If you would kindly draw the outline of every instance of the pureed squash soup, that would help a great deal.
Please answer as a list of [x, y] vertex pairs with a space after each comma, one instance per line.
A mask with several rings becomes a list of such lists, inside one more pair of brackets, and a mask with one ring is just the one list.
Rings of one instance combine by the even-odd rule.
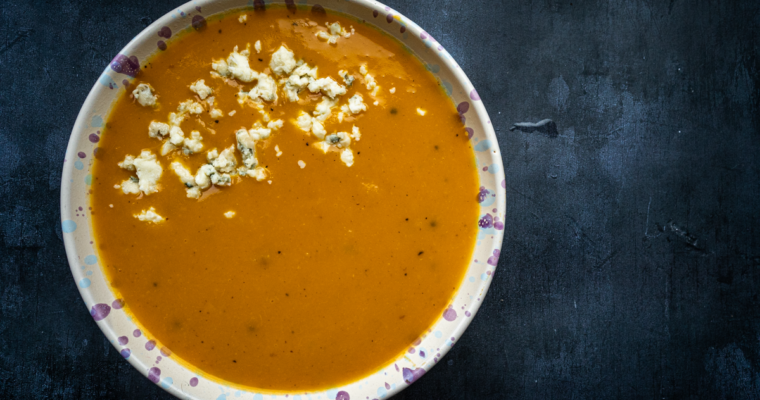
[[462, 279], [475, 245], [478, 181], [472, 148], [455, 106], [423, 64], [394, 39], [360, 22], [340, 15], [270, 7], [265, 11], [241, 11], [210, 19], [204, 30], [185, 33], [142, 67], [131, 89], [115, 104], [101, 139], [93, 176], [92, 215], [97, 247], [112, 288], [124, 299], [127, 311], [165, 348], [191, 367], [235, 384], [270, 390], [322, 390], [371, 374], [400, 355], [443, 314]]

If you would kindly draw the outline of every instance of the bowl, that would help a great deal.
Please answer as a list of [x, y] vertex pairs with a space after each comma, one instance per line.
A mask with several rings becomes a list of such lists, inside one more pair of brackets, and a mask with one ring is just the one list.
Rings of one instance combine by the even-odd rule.
[[342, 400], [390, 397], [414, 382], [436, 365], [461, 336], [474, 317], [487, 291], [496, 268], [503, 236], [506, 195], [502, 160], [496, 137], [486, 110], [477, 92], [455, 60], [435, 39], [413, 22], [391, 8], [372, 0], [283, 0], [286, 7], [303, 6], [318, 11], [333, 10], [359, 19], [389, 34], [409, 48], [437, 78], [456, 106], [473, 146], [480, 182], [479, 193], [473, 193], [480, 205], [478, 224], [477, 242], [465, 276], [453, 299], [437, 321], [421, 338], [410, 344], [407, 353], [379, 368], [375, 373], [340, 387], [309, 393], [264, 393], [224, 381], [184, 365], [123, 310], [124, 302], [113, 293], [99, 264], [98, 252], [95, 247], [89, 209], [93, 161], [97, 156], [101, 130], [114, 103], [134, 81], [142, 61], [172, 45], [171, 36], [185, 29], [203, 29], [209, 16], [230, 10], [260, 8], [283, 2], [256, 0], [196, 0], [184, 4], [157, 20], [134, 38], [120, 51], [94, 84], [82, 107], [72, 131], [64, 161], [61, 190], [61, 224], [67, 256], [74, 280], [91, 316], [110, 342], [124, 358], [151, 381], [175, 396], [188, 399], [223, 399], [234, 393], [258, 400], [264, 397], [280, 399], [333, 399]]

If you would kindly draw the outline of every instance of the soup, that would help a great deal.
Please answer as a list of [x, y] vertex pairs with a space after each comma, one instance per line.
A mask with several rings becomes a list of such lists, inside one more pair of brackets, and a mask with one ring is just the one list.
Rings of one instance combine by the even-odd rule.
[[242, 11], [210, 19], [203, 30], [181, 33], [165, 50], [143, 64], [130, 90], [114, 105], [101, 139], [94, 168], [91, 202], [96, 244], [111, 286], [125, 301], [126, 310], [173, 356], [199, 371], [236, 384], [268, 390], [308, 391], [328, 388], [369, 375], [400, 355], [442, 315], [464, 275], [476, 238], [478, 180], [472, 148], [456, 109], [435, 78], [402, 44], [361, 22], [336, 14], [270, 7], [265, 11]]

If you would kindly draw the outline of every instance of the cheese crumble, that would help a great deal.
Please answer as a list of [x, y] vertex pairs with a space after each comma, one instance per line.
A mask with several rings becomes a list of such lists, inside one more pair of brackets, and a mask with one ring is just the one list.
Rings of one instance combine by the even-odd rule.
[[233, 211], [227, 211], [229, 212], [225, 212], [224, 215], [226, 218], [230, 219], [234, 217], [236, 213]]
[[156, 213], [155, 207], [151, 207], [147, 210], [142, 210], [141, 214], [135, 214], [134, 217], [141, 221], [151, 223], [157, 224], [163, 222], [165, 218]]
[[196, 93], [202, 100], [205, 99], [213, 93], [213, 89], [205, 84], [205, 80], [201, 79], [195, 82], [190, 86], [190, 90]]
[[132, 93], [135, 99], [141, 106], [148, 107], [152, 107], [156, 105], [157, 96], [153, 92], [153, 88], [149, 84], [141, 83], [136, 88]]
[[138, 194], [141, 192], [148, 195], [159, 191], [158, 182], [163, 172], [162, 168], [155, 155], [148, 150], [143, 150], [138, 157], [127, 155], [124, 160], [118, 164], [118, 166], [129, 171], [136, 171], [136, 177], [132, 177], [122, 182], [121, 187], [122, 191], [126, 194]]

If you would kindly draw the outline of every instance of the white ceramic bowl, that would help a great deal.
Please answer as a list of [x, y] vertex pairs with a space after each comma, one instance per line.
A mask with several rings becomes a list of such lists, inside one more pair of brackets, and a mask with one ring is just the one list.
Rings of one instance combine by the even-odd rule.
[[[259, 400], [266, 394], [268, 398], [286, 399], [286, 393], [272, 394], [252, 391], [187, 368], [175, 361], [176, 355], [166, 354], [157, 342], [122, 310], [123, 301], [114, 296], [100, 267], [90, 222], [89, 201], [92, 165], [98, 146], [100, 132], [113, 104], [133, 80], [140, 63], [165, 46], [171, 46], [172, 33], [204, 25], [206, 17], [229, 10], [264, 6], [264, 0], [197, 0], [186, 3], [157, 20], [129, 42], [100, 76], [90, 92], [74, 125], [64, 161], [61, 191], [62, 232], [71, 271], [87, 308], [99, 327], [124, 358], [149, 379], [177, 397], [191, 399], [225, 399], [231, 395], [248, 393], [244, 398]], [[379, 368], [377, 372], [344, 386], [324, 391], [305, 393], [289, 393], [289, 399], [381, 399], [390, 397], [416, 380], [439, 361], [460, 337], [475, 315], [488, 288], [498, 260], [503, 235], [506, 198], [502, 160], [494, 131], [484, 106], [472, 85], [459, 66], [438, 42], [413, 22], [388, 7], [372, 0], [285, 0], [285, 4], [329, 9], [353, 16], [388, 33], [405, 45], [424, 62], [456, 104], [473, 142], [480, 182], [480, 193], [472, 193], [480, 203], [477, 244], [465, 277], [450, 305], [422, 339], [410, 344], [407, 354]]]

